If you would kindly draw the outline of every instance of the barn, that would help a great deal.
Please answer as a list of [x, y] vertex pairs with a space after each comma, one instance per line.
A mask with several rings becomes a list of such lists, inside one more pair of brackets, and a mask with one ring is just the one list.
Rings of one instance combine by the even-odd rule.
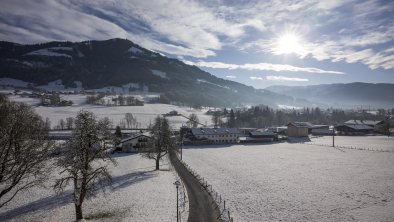
[[313, 128], [313, 125], [311, 123], [307, 122], [295, 122], [287, 124], [287, 136], [290, 137], [306, 137], [309, 135], [309, 131]]

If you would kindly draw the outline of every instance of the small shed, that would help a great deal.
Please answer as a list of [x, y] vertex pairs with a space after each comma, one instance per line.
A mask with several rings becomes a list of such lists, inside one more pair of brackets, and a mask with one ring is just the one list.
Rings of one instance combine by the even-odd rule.
[[330, 127], [327, 125], [315, 125], [313, 129], [311, 130], [311, 134], [314, 135], [331, 135], [333, 134], [333, 130], [330, 130]]
[[313, 125], [307, 122], [292, 122], [294, 123], [289, 123], [287, 126], [287, 136], [290, 137], [307, 137], [309, 134], [309, 130]]

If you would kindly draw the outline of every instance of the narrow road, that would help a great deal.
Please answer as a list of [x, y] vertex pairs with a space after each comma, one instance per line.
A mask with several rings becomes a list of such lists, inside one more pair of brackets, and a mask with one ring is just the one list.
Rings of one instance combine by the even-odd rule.
[[219, 221], [218, 219], [219, 213], [218, 209], [214, 209], [212, 205], [213, 200], [206, 190], [201, 186], [199, 182], [186, 168], [179, 160], [175, 153], [170, 153], [170, 159], [175, 169], [185, 185], [187, 190], [189, 201], [189, 213], [188, 222], [214, 222]]

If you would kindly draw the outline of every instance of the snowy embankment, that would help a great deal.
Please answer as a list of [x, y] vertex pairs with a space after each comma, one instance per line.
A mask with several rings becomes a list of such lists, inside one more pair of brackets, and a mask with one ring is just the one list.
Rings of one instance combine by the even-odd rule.
[[[176, 189], [173, 184], [176, 179], [175, 173], [171, 168], [167, 159], [161, 165], [162, 171], [154, 171], [154, 160], [143, 159], [140, 155], [134, 155], [116, 154], [114, 157], [119, 165], [112, 166], [111, 170], [113, 178], [113, 183], [111, 187], [107, 187], [105, 194], [100, 193], [95, 197], [85, 201], [83, 207], [84, 213], [84, 217], [94, 221], [176, 221]], [[52, 168], [51, 178], [45, 183], [45, 187], [32, 189], [18, 194], [12, 202], [0, 209], [0, 221], [73, 221], [75, 218], [75, 211], [71, 196], [71, 189], [67, 190], [64, 194], [57, 195], [51, 187], [54, 183], [55, 178], [58, 177], [59, 170]], [[188, 208], [186, 203], [186, 209], [182, 216], [187, 217]]]
[[[349, 148], [353, 147], [373, 150], [377, 150], [390, 151], [394, 152], [394, 137], [382, 136], [335, 136], [334, 141], [335, 145]], [[311, 137], [311, 143], [315, 144], [331, 146], [333, 140], [332, 136], [321, 136], [319, 137]]]
[[190, 147], [184, 149], [183, 158], [186, 163], [208, 181], [225, 199], [235, 221], [377, 221], [394, 221], [394, 153], [374, 152], [355, 150], [340, 150], [332, 148], [302, 144], [279, 143], [277, 144], [218, 146]]

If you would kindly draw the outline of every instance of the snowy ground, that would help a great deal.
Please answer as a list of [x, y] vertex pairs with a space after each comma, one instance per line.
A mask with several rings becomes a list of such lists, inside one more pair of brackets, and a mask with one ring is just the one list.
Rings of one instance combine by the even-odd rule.
[[[176, 179], [173, 169], [169, 170], [169, 165], [167, 160], [162, 163], [163, 171], [154, 171], [154, 161], [145, 159], [136, 154], [132, 155], [116, 154], [115, 158], [119, 165], [111, 167], [114, 182], [112, 186], [107, 188], [105, 194], [100, 193], [97, 197], [86, 201], [83, 206], [84, 216], [90, 218], [94, 221], [176, 221], [176, 189], [173, 184]], [[54, 191], [50, 188], [54, 183], [54, 179], [58, 176], [55, 169], [50, 179], [45, 184], [47, 188], [36, 188], [19, 194], [14, 200], [4, 207], [0, 209], [0, 221], [73, 221], [75, 218], [75, 210], [70, 195], [71, 191], [67, 189], [66, 194], [56, 195]], [[187, 217], [187, 213], [188, 209], [185, 209], [184, 217]]]
[[[61, 98], [67, 100], [71, 100], [74, 104], [73, 106], [59, 107], [53, 107], [37, 106], [40, 101], [39, 99], [29, 98], [24, 98], [17, 96], [9, 96], [10, 99], [14, 101], [23, 102], [35, 106], [36, 112], [44, 118], [48, 117], [51, 122], [51, 126], [55, 127], [61, 118], [65, 120], [68, 117], [75, 117], [80, 110], [87, 110], [93, 112], [100, 118], [108, 117], [112, 121], [114, 125], [119, 125], [120, 121], [124, 119], [126, 113], [132, 113], [139, 123], [139, 127], [146, 127], [153, 122], [154, 118], [158, 115], [164, 114], [174, 110], [183, 115], [188, 117], [191, 113], [195, 113], [198, 117], [201, 124], [211, 124], [211, 116], [205, 114], [206, 109], [199, 110], [188, 107], [183, 107], [165, 104], [146, 104], [143, 106], [104, 106], [90, 105], [86, 104], [86, 95], [62, 95]], [[188, 120], [181, 116], [176, 116], [172, 117], [168, 117], [172, 127], [177, 128], [183, 125], [185, 125]]]
[[342, 150], [326, 147], [293, 143], [280, 143], [276, 144], [190, 147], [184, 149], [183, 158], [188, 164], [211, 184], [215, 190], [226, 199], [226, 204], [230, 209], [234, 221], [390, 221], [394, 221], [394, 153], [380, 152], [372, 152], [357, 150]]
[[[335, 136], [334, 141], [335, 145], [347, 147], [366, 148], [366, 149], [383, 150], [394, 151], [394, 137], [380, 136]], [[328, 145], [332, 145], [332, 136], [322, 136], [320, 137], [311, 137], [311, 142], [317, 144]]]

